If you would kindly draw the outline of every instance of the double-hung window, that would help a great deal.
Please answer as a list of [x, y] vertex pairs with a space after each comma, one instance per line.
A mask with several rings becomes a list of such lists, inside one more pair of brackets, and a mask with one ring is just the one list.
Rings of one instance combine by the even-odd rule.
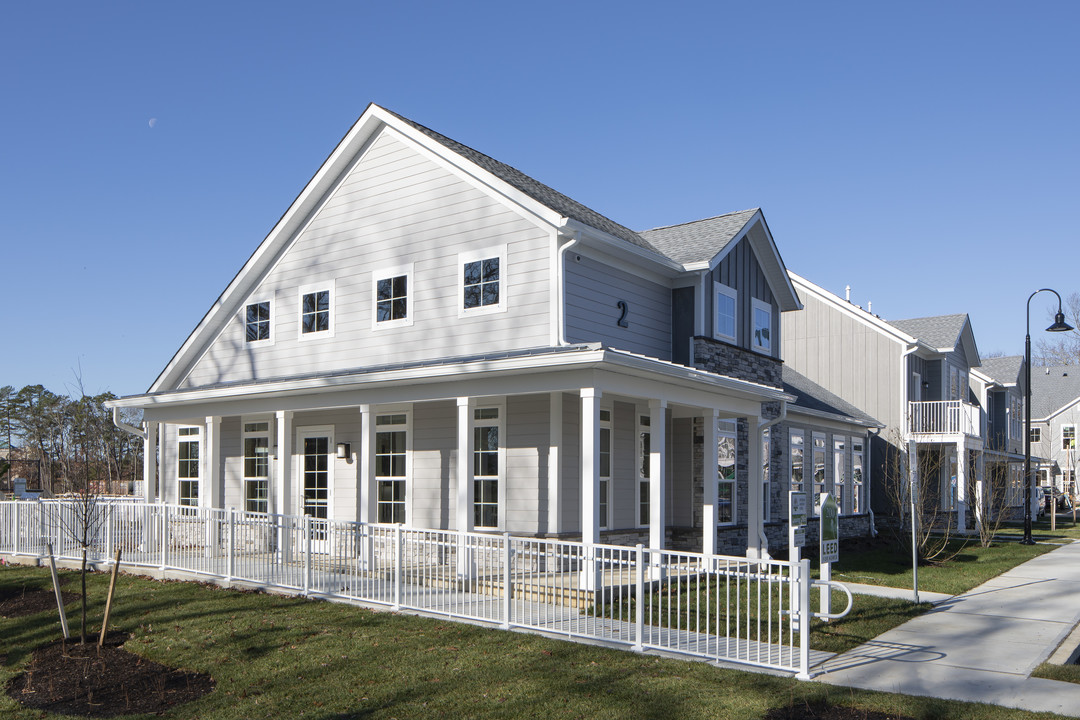
[[459, 316], [499, 312], [506, 309], [505, 300], [506, 246], [469, 253], [458, 254], [458, 265], [460, 269], [459, 286]]
[[502, 462], [500, 455], [501, 413], [498, 407], [474, 409], [474, 453], [473, 457], [474, 523], [475, 528], [494, 529], [499, 527], [499, 499]]
[[713, 334], [714, 338], [727, 341], [733, 343], [737, 343], [737, 314], [738, 298], [736, 290], [725, 285], [714, 282], [714, 321]]
[[771, 470], [770, 456], [771, 440], [771, 428], [765, 428], [763, 432], [762, 463], [762, 494], [763, 512], [762, 517], [764, 521], [768, 522], [771, 518], [771, 480], [770, 476]]
[[1068, 424], [1062, 426], [1062, 449], [1065, 450], [1076, 449], [1076, 424]]
[[407, 457], [407, 415], [403, 413], [376, 415], [375, 454], [377, 497], [377, 516], [380, 523], [406, 523]]
[[201, 429], [197, 427], [178, 427], [178, 470], [177, 475], [179, 482], [178, 504], [185, 506], [199, 506], [200, 454], [200, 445]]
[[414, 312], [413, 302], [414, 298], [412, 278], [412, 264], [408, 266], [378, 270], [372, 273], [373, 330], [412, 325]]
[[826, 444], [825, 433], [812, 433], [813, 446], [813, 482], [812, 495], [810, 499], [810, 505], [814, 516], [818, 516], [818, 503], [821, 493], [825, 492], [826, 482]]
[[737, 452], [737, 442], [736, 423], [732, 421], [719, 421], [717, 430], [718, 438], [717, 456], [718, 486], [716, 516], [718, 525], [733, 524], [736, 520], [735, 504], [736, 496]]
[[804, 488], [804, 431], [800, 430], [791, 430], [789, 434], [790, 438], [790, 448], [789, 452], [790, 466], [790, 491], [795, 492], [803, 492]]
[[299, 289], [299, 340], [307, 340], [333, 336], [334, 324], [334, 282], [304, 286]]
[[269, 511], [269, 422], [260, 421], [256, 422], [243, 422], [243, 476], [245, 511], [250, 512], [265, 513]]
[[1041, 427], [1030, 427], [1030, 443], [1036, 444], [1041, 442]]
[[609, 517], [610, 508], [609, 497], [611, 475], [612, 451], [612, 429], [611, 410], [601, 409], [599, 413], [600, 426], [599, 431], [600, 441], [599, 452], [599, 482], [600, 488], [598, 501], [599, 509], [599, 527], [603, 529], [609, 528], [611, 524]]
[[753, 298], [751, 303], [753, 328], [752, 339], [752, 346], [755, 351], [765, 354], [772, 354], [772, 309], [769, 304], [757, 299]]
[[847, 447], [845, 438], [834, 436], [834, 447], [833, 462], [834, 466], [833, 485], [833, 494], [840, 514], [846, 514], [845, 509], [847, 470]]
[[247, 304], [244, 312], [245, 343], [268, 343], [271, 339], [271, 301], [265, 300]]
[[860, 438], [853, 438], [852, 443], [852, 501], [851, 512], [855, 514], [865, 512], [864, 503], [864, 440]]
[[637, 524], [640, 528], [649, 526], [650, 518], [650, 487], [651, 461], [651, 415], [640, 415], [638, 423], [638, 500], [637, 504], [638, 512]]

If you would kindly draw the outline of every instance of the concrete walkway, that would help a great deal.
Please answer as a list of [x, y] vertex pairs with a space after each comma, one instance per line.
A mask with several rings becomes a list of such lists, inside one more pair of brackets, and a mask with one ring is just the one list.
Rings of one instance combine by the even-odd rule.
[[927, 613], [885, 633], [870, 642], [832, 658], [813, 670], [816, 680], [830, 684], [906, 694], [996, 704], [1009, 707], [1080, 717], [1080, 685], [1029, 677], [1034, 668], [1047, 659], [1080, 621], [1080, 540], [1033, 559], [968, 592], [945, 601]]

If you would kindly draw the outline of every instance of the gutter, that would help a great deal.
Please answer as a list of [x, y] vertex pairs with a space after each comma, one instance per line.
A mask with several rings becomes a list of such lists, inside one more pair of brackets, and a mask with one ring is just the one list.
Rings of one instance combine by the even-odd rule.
[[558, 332], [557, 345], [562, 346], [569, 345], [566, 337], [565, 282], [565, 259], [566, 251], [580, 242], [580, 230], [568, 230], [567, 225], [569, 219], [565, 219], [558, 235], [569, 233], [570, 241], [558, 249], [558, 257], [556, 265], [556, 284], [557, 322]]
[[112, 415], [114, 425], [119, 429], [145, 440], [147, 439], [147, 434], [145, 430], [133, 426], [121, 420], [119, 416], [120, 407], [114, 405]]

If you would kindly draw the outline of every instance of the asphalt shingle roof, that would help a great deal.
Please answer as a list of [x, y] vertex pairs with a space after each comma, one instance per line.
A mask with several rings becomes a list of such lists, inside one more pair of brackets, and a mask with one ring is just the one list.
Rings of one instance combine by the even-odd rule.
[[1066, 406], [1080, 397], [1080, 366], [1058, 366], [1054, 367], [1031, 367], [1031, 391], [1032, 397], [1031, 410], [1032, 418], [1044, 418]]
[[782, 369], [783, 390], [797, 398], [793, 405], [799, 408], [830, 413], [851, 418], [864, 423], [879, 424], [874, 418], [785, 365]]
[[1024, 356], [1006, 356], [1008, 357], [982, 358], [980, 370], [990, 378], [1000, 383], [1007, 384], [1017, 384], [1023, 364]]
[[651, 229], [640, 233], [643, 238], [667, 256], [681, 263], [708, 261], [724, 249], [740, 232], [759, 209], [754, 208], [746, 210], [682, 224]]
[[890, 321], [889, 324], [935, 348], [953, 348], [959, 343], [962, 330], [968, 317], [966, 313]]

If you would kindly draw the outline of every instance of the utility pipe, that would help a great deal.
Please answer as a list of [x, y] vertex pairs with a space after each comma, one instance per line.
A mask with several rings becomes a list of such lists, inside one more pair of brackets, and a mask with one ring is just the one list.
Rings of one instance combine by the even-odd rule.
[[[565, 307], [565, 259], [566, 251], [580, 242], [580, 231], [572, 231], [571, 240], [558, 250], [557, 271], [557, 295], [556, 299], [558, 334], [558, 346], [565, 346], [569, 344], [566, 338]], [[558, 234], [565, 234], [565, 220], [562, 228]]]

